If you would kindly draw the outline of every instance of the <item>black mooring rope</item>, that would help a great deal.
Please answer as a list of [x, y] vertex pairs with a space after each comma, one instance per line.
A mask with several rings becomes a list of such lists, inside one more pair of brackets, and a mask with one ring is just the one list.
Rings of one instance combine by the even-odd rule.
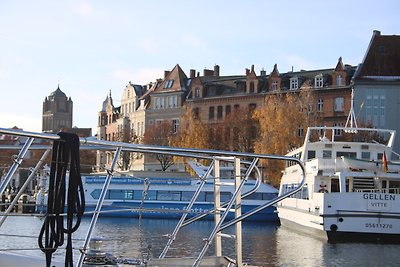
[[[50, 267], [52, 255], [58, 247], [64, 245], [64, 234], [67, 234], [67, 241], [65, 259], [65, 267], [73, 267], [72, 238], [72, 233], [78, 229], [84, 212], [85, 206], [84, 192], [80, 172], [79, 144], [79, 137], [75, 134], [59, 132], [60, 140], [56, 140], [53, 144], [52, 159], [49, 182], [47, 209], [47, 214], [54, 214], [54, 216], [46, 216], [45, 220], [41, 229], [38, 240], [39, 246], [46, 256], [46, 266]], [[69, 177], [67, 183], [66, 176], [67, 168], [69, 171]], [[66, 218], [66, 229], [64, 226], [64, 218]], [[66, 208], [66, 215], [60, 215], [64, 213], [64, 208]], [[68, 183], [68, 190], [66, 193], [66, 187]]]

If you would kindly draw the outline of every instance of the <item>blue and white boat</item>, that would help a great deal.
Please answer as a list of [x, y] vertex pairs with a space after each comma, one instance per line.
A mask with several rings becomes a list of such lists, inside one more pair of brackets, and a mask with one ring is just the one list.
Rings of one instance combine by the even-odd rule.
[[[184, 209], [188, 205], [200, 183], [200, 179], [190, 178], [152, 178], [140, 179], [128, 177], [114, 177], [111, 181], [110, 185], [105, 197], [102, 210], [102, 215], [126, 217], [134, 217], [140, 214], [144, 217], [161, 218], [180, 218]], [[244, 213], [277, 197], [279, 191], [272, 186], [265, 184], [261, 184], [257, 191], [242, 200], [242, 212]], [[189, 217], [209, 211], [214, 208], [214, 181], [207, 181], [188, 215]], [[98, 200], [105, 180], [105, 176], [83, 176], [83, 180], [85, 191], [87, 210], [93, 209]], [[278, 221], [278, 217], [276, 212], [276, 208], [273, 206], [263, 210], [248, 218], [248, 220], [257, 221]], [[234, 191], [233, 187], [229, 186], [221, 188], [221, 203], [230, 200]], [[243, 194], [255, 187], [255, 180], [248, 180], [242, 190]], [[226, 182], [230, 182], [233, 180], [227, 179], [221, 179], [221, 183]], [[214, 215], [209, 215], [205, 218], [212, 219]]]
[[[148, 218], [180, 218], [182, 214], [192, 198], [200, 183], [200, 178], [196, 177], [183, 176], [179, 173], [171, 173], [170, 177], [164, 177], [158, 172], [149, 173], [144, 171], [140, 176], [137, 171], [134, 176], [114, 176], [111, 181], [108, 190], [106, 194], [101, 212], [101, 216], [118, 217], [136, 217], [140, 216]], [[96, 174], [92, 175], [83, 175], [82, 179], [86, 202], [86, 214], [94, 210], [99, 198], [106, 178], [106, 174]], [[244, 198], [241, 203], [242, 212], [245, 213], [259, 206], [264, 204], [278, 196], [278, 190], [270, 185], [261, 182], [256, 192]], [[207, 180], [203, 188], [187, 216], [191, 217], [209, 212], [214, 209], [214, 180], [210, 175], [211, 179]], [[246, 219], [250, 221], [279, 222], [279, 220], [275, 206], [271, 206]], [[46, 210], [47, 196], [46, 190], [41, 189], [36, 197], [36, 211], [44, 214]], [[223, 186], [220, 190], [220, 195], [221, 203], [228, 201], [231, 199], [235, 189], [233, 186]], [[198, 163], [188, 163], [201, 178], [206, 172], [207, 167]], [[242, 189], [241, 193], [245, 194], [257, 186], [257, 181], [249, 179]], [[41, 177], [40, 187], [47, 187], [47, 175]], [[233, 169], [230, 167], [223, 167], [222, 169], [226, 175]], [[221, 179], [220, 183], [232, 183], [233, 179]], [[205, 217], [205, 219], [214, 219], [214, 212]], [[232, 212], [226, 218], [233, 219], [234, 213]]]

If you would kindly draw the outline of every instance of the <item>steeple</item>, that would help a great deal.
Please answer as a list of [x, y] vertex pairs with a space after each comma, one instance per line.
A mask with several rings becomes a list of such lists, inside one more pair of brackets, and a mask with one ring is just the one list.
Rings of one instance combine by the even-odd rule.
[[272, 77], [279, 77], [279, 72], [277, 68], [277, 64], [274, 64], [274, 66], [273, 70], [270, 75]]
[[344, 69], [342, 59], [342, 57], [339, 57], [338, 62], [336, 66], [335, 71], [343, 71]]

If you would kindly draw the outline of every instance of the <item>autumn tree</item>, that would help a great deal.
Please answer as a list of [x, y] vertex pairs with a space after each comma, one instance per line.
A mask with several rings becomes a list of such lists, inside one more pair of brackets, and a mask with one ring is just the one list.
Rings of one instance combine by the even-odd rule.
[[201, 149], [211, 148], [209, 139], [210, 135], [210, 127], [204, 123], [200, 120], [197, 113], [190, 109], [190, 107], [186, 107], [180, 118], [180, 125], [179, 130], [177, 134], [173, 139], [171, 145], [178, 147], [195, 148], [203, 148]]
[[[190, 107], [186, 106], [180, 118], [180, 125], [178, 133], [174, 137], [171, 141], [171, 145], [175, 147], [193, 148], [204, 149], [212, 149], [210, 142], [210, 127], [199, 119], [199, 115], [196, 110], [192, 110]], [[183, 161], [184, 159], [179, 157], [175, 157], [176, 161]], [[209, 162], [205, 160], [200, 160], [200, 162], [207, 165]], [[187, 171], [194, 175], [194, 171], [189, 168], [188, 167]]]
[[226, 116], [222, 122], [217, 125], [217, 131], [214, 132], [221, 137], [216, 138], [222, 140], [218, 143], [224, 144], [220, 149], [237, 151], [244, 152], [254, 152], [254, 145], [256, 138], [258, 134], [258, 120], [253, 117], [253, 108], [235, 108], [231, 113]]
[[[277, 94], [271, 94], [266, 97], [264, 106], [256, 110], [254, 114], [254, 118], [258, 119], [260, 129], [259, 136], [255, 143], [255, 152], [265, 154], [285, 155], [290, 150], [302, 145], [305, 132], [308, 126], [313, 126], [318, 124], [319, 120], [318, 115], [313, 108], [313, 103], [316, 103], [315, 98], [309, 87], [301, 88], [300, 92], [281, 92]], [[267, 175], [273, 184], [278, 185], [280, 180], [280, 175], [283, 168], [283, 162], [273, 161], [262, 161], [263, 166], [267, 168]]]
[[[142, 140], [142, 143], [150, 145], [166, 146], [170, 146], [170, 143], [175, 133], [174, 134], [173, 126], [171, 121], [162, 121], [156, 123], [152, 126], [146, 130]], [[174, 164], [172, 156], [163, 154], [156, 154], [156, 158], [160, 163], [162, 171], [164, 171]]]

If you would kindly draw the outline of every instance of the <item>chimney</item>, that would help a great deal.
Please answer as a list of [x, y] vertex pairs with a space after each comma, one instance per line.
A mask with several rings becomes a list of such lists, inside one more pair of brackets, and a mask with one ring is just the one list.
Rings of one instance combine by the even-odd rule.
[[262, 69], [260, 72], [260, 76], [266, 76], [266, 70]]
[[165, 70], [164, 73], [164, 79], [166, 79], [170, 72], [170, 71]]
[[215, 76], [219, 77], [220, 69], [219, 65], [215, 65], [214, 68], [214, 76]]
[[203, 76], [213, 76], [214, 75], [214, 71], [213, 70], [205, 69], [204, 70], [203, 74], [204, 72]]
[[254, 72], [254, 63], [251, 67], [251, 72]]
[[375, 35], [380, 36], [381, 34], [382, 33], [378, 30], [374, 30], [373, 33]]
[[246, 70], [246, 75], [249, 75], [250, 71], [247, 67], [245, 70]]
[[190, 78], [195, 78], [196, 70], [194, 69], [190, 69]]

